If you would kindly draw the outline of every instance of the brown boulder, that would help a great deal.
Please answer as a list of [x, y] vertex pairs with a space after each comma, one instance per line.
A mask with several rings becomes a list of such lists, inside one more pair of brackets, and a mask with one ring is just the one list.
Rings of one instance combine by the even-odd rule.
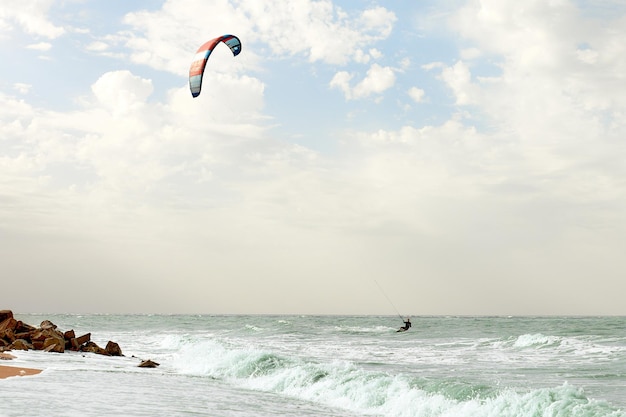
[[31, 339], [31, 332], [19, 332], [15, 331], [14, 334], [15, 338], [18, 339], [24, 339], [30, 341]]
[[50, 337], [51, 333], [49, 330], [39, 329], [36, 330], [30, 333], [30, 338], [31, 342], [39, 341], [43, 341], [47, 338]]
[[2, 331], [0, 331], [0, 340], [4, 340], [8, 342], [11, 342], [16, 339], [15, 334], [13, 330], [9, 328]]
[[12, 342], [16, 339], [14, 330], [15, 330], [17, 323], [15, 319], [11, 317], [4, 320], [0, 323], [0, 345], [6, 345], [1, 342], [7, 342], [7, 344]]
[[45, 320], [40, 324], [40, 328], [46, 330], [53, 329], [53, 330], [57, 328], [57, 326], [50, 321], [49, 320]]
[[111, 356], [124, 356], [121, 349], [117, 343], [110, 341], [109, 340], [105, 348], [106, 352]]
[[15, 339], [17, 340], [13, 341], [9, 347], [12, 350], [28, 350], [33, 349], [33, 346], [27, 340], [21, 339]]
[[76, 351], [80, 350], [81, 346], [89, 342], [90, 342], [91, 333], [87, 333], [77, 338], [74, 338], [70, 339], [71, 347], [71, 349]]
[[43, 343], [43, 349], [45, 352], [49, 352], [64, 353], [65, 347], [65, 341], [58, 338], [52, 337], [48, 337]]
[[18, 321], [17, 324], [17, 326], [15, 330], [16, 333], [29, 332], [36, 330], [36, 327], [33, 326], [22, 322], [23, 321]]
[[[65, 340], [62, 333], [52, 329], [42, 331], [48, 334], [48, 335], [43, 341], [42, 349], [48, 352], [53, 351], [51, 352], [63, 353], [65, 350]], [[33, 339], [33, 345], [35, 342]]]
[[50, 338], [54, 339], [57, 343], [63, 346], [63, 350], [65, 347], [65, 340], [63, 334], [57, 330], [51, 327], [46, 328], [48, 329], [40, 329], [33, 331], [30, 335], [30, 339], [35, 349], [39, 350], [44, 349], [50, 344], [46, 345], [45, 341]]
[[0, 322], [2, 322], [7, 319], [12, 318], [13, 318], [13, 314], [11, 310], [0, 310]]
[[65, 332], [64, 332], [63, 336], [65, 341], [65, 348], [66, 350], [70, 350], [72, 349], [72, 345], [71, 340], [75, 338], [75, 334], [74, 330], [70, 330]]
[[138, 367], [149, 368], [155, 368], [159, 366], [160, 364], [155, 362], [151, 360], [143, 360], [138, 366]]
[[95, 343], [91, 341], [89, 341], [80, 347], [80, 351], [83, 352], [88, 352], [93, 353], [110, 356], [107, 351], [99, 346]]
[[0, 334], [5, 331], [8, 330], [13, 330], [17, 329], [18, 321], [11, 317], [1, 321], [0, 322]]

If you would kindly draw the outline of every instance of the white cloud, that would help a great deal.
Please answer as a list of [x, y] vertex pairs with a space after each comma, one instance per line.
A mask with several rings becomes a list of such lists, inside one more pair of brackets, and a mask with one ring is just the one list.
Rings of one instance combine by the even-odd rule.
[[13, 88], [17, 91], [22, 94], [26, 94], [31, 90], [32, 86], [33, 85], [22, 83], [17, 83], [13, 85]]
[[348, 100], [351, 96], [351, 91], [350, 82], [354, 75], [349, 73], [346, 71], [338, 71], [333, 77], [329, 84], [331, 88], [337, 88], [341, 90], [344, 94]]
[[146, 99], [153, 91], [152, 81], [135, 76], [126, 70], [106, 73], [100, 77], [92, 87], [92, 90], [99, 102], [116, 115], [124, 115], [133, 110], [143, 105]]
[[363, 64], [365, 64], [369, 62], [371, 58], [370, 54], [366, 53], [359, 49], [355, 53], [354, 58], [355, 62]]
[[47, 16], [48, 11], [53, 5], [53, 0], [6, 0], [0, 10], [0, 29], [7, 31], [11, 29], [11, 22], [16, 23], [25, 32], [29, 34], [46, 37], [50, 39], [54, 39], [64, 34], [64, 29], [51, 23]]
[[[502, 94], [502, 101], [521, 90], [525, 90], [530, 94], [537, 93], [537, 108], [552, 107], [544, 101], [562, 100], [556, 105], [563, 108], [582, 106], [601, 111], [614, 104], [624, 108], [626, 101], [624, 77], [626, 70], [626, 43], [619, 41], [626, 36], [626, 27], [623, 16], [603, 22], [585, 17], [572, 2], [564, 1], [553, 2], [533, 1], [520, 4], [487, 0], [470, 2], [451, 19], [451, 26], [480, 50], [501, 56], [503, 60], [499, 65], [502, 73], [497, 84], [490, 86]], [[461, 75], [457, 73], [457, 87]]]
[[433, 62], [422, 65], [421, 68], [427, 71], [429, 71], [435, 69], [444, 68], [446, 65], [442, 62], [438, 62], [440, 61], [436, 62]]
[[[6, 166], [14, 166], [11, 149], [28, 149], [25, 153], [18, 153], [19, 166], [28, 166], [44, 173], [52, 166], [56, 167], [56, 187], [78, 187], [79, 192], [88, 186], [95, 195], [109, 190], [118, 190], [121, 199], [129, 198], [123, 190], [132, 190], [140, 193], [130, 198], [144, 198], [148, 192], [159, 184], [165, 189], [175, 193], [177, 189], [173, 184], [179, 181], [196, 183], [211, 176], [215, 163], [237, 148], [243, 146], [241, 156], [254, 149], [244, 144], [258, 139], [262, 132], [263, 84], [254, 78], [207, 74], [201, 96], [193, 100], [186, 85], [170, 92], [166, 102], [149, 101], [155, 87], [151, 80], [135, 75], [126, 70], [103, 73], [92, 85], [93, 98], [84, 100], [85, 108], [70, 113], [56, 112], [33, 108], [7, 97], [1, 105], [6, 109], [0, 117], [0, 124], [13, 142], [5, 143]], [[85, 173], [72, 183], [59, 179], [64, 178], [63, 171], [73, 172], [77, 169]]]
[[[472, 52], [472, 62], [458, 61], [453, 65], [443, 67], [441, 77], [454, 94], [456, 104], [460, 106], [473, 105], [472, 120], [480, 120], [495, 129], [494, 138], [512, 140], [516, 145], [508, 144], [514, 152], [499, 153], [508, 157], [502, 162], [516, 167], [516, 171], [508, 170], [506, 183], [524, 184], [525, 189], [535, 188], [540, 198], [558, 198], [571, 204], [584, 205], [588, 201], [611, 201], [618, 206], [624, 203], [617, 196], [622, 168], [615, 170], [615, 159], [609, 143], [626, 134], [626, 125], [622, 116], [626, 111], [626, 85], [623, 71], [626, 67], [623, 17], [605, 23], [600, 28], [597, 21], [579, 13], [572, 3], [566, 1], [550, 2], [532, 1], [523, 4], [484, 0], [470, 2], [450, 19], [450, 23], [472, 47], [488, 53], [497, 63], [498, 74], [487, 78], [473, 75], [488, 62]], [[600, 197], [591, 191], [596, 180]], [[428, 69], [442, 68], [439, 64], [431, 64]]]
[[[287, 4], [278, 0], [260, 2], [253, 0], [243, 0], [236, 7], [228, 2], [181, 1], [167, 1], [161, 10], [151, 12], [145, 11], [128, 14], [124, 21], [134, 29], [131, 33], [121, 35], [127, 38], [126, 45], [133, 50], [132, 60], [177, 73], [190, 61], [194, 51], [199, 47], [198, 39], [208, 39], [226, 33], [237, 34], [243, 42], [243, 52], [237, 60], [226, 63], [231, 70], [241, 65], [254, 66], [263, 61], [262, 56], [269, 53], [279, 56], [305, 54], [311, 62], [320, 61], [336, 64], [345, 64], [352, 60], [363, 62], [368, 59], [363, 50], [373, 43], [388, 37], [395, 18], [393, 13], [381, 7], [366, 10], [355, 16], [349, 15], [329, 1], [296, 0]], [[262, 46], [267, 51], [260, 51], [253, 46]], [[183, 24], [187, 31], [179, 31]]]
[[374, 32], [376, 36], [381, 36], [384, 38], [388, 37], [392, 31], [393, 25], [397, 19], [394, 13], [380, 6], [363, 11], [360, 19], [363, 23], [363, 26], [366, 30]]
[[364, 79], [363, 79], [355, 85], [351, 87], [350, 82], [354, 75], [346, 72], [337, 72], [330, 83], [330, 87], [340, 89], [348, 100], [366, 98], [373, 94], [380, 94], [390, 88], [395, 84], [396, 78], [394, 71], [391, 67], [383, 67], [375, 63], [369, 69]]
[[262, 3], [251, 1], [244, 3], [243, 10], [249, 15], [251, 24], [257, 28], [259, 36], [278, 54], [290, 54], [307, 53], [311, 61], [324, 61], [329, 63], [344, 64], [348, 62], [364, 47], [388, 36], [395, 16], [392, 12], [380, 7], [363, 11], [359, 16], [351, 17], [328, 1], [316, 1], [302, 0], [291, 2], [287, 8], [283, 2], [276, 0]]
[[479, 50], [481, 49], [475, 48], [466, 48], [461, 51], [461, 58], [464, 60], [473, 60], [478, 58], [482, 56], [482, 51]]
[[467, 105], [475, 103], [478, 100], [476, 96], [480, 90], [473, 85], [470, 71], [466, 64], [459, 60], [456, 64], [451, 67], [444, 68], [440, 75], [442, 79], [451, 89], [455, 95], [456, 105]]
[[42, 51], [47, 51], [51, 49], [52, 48], [52, 44], [47, 42], [39, 42], [41, 43], [32, 44], [27, 46], [28, 49], [30, 49]]
[[425, 95], [425, 91], [419, 88], [415, 87], [411, 87], [408, 91], [408, 94], [414, 102], [419, 103], [424, 101]]
[[[525, 145], [520, 151], [533, 161], [533, 169], [548, 171], [568, 170], [581, 164], [580, 160], [590, 158], [597, 164], [606, 140], [626, 136], [626, 123], [622, 117], [626, 112], [626, 45], [622, 41], [626, 36], [626, 28], [621, 17], [603, 24], [578, 12], [570, 1], [548, 2], [534, 1], [523, 5], [486, 0], [470, 2], [451, 19], [451, 25], [479, 49], [487, 52], [498, 61], [498, 75], [486, 78], [472, 76], [473, 67], [462, 61], [443, 69], [441, 76], [453, 92], [458, 105], [475, 105], [487, 122], [509, 132]], [[480, 66], [480, 60], [472, 63]]]
[[369, 50], [369, 53], [372, 57], [373, 58], [377, 60], [381, 58], [382, 58], [383, 55], [381, 51], [375, 48], [373, 48]]
[[86, 49], [89, 51], [99, 52], [103, 52], [108, 50], [109, 48], [109, 44], [105, 42], [101, 41], [94, 41], [87, 45]]

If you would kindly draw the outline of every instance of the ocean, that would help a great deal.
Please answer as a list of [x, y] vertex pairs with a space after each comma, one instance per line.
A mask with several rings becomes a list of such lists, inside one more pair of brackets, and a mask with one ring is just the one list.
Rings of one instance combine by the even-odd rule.
[[[74, 329], [77, 335], [90, 332], [92, 340], [104, 347], [109, 339], [119, 344], [125, 357], [111, 357], [70, 351], [62, 354], [36, 351], [12, 351], [18, 357], [5, 365], [44, 369], [40, 375], [0, 379], [0, 416], [95, 416], [210, 416], [231, 417], [326, 416], [469, 417], [626, 416], [626, 317], [412, 317], [413, 327], [408, 332], [396, 333], [403, 321], [397, 316], [169, 315], [15, 314], [16, 319], [35, 325], [46, 319], [54, 322], [61, 331]], [[136, 367], [148, 358], [161, 365], [153, 369]]]

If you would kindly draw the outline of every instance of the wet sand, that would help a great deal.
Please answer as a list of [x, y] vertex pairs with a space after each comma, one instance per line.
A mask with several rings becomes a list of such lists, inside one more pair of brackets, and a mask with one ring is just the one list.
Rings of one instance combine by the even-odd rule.
[[37, 369], [18, 367], [0, 365], [0, 379], [2, 379], [14, 376], [21, 376], [34, 375], [38, 374], [43, 371]]
[[[38, 369], [10, 366], [0, 365], [0, 379], [6, 378], [14, 376], [21, 376], [34, 375], [38, 374], [43, 371]], [[0, 360], [10, 360], [16, 357], [12, 355], [7, 353], [0, 353]]]

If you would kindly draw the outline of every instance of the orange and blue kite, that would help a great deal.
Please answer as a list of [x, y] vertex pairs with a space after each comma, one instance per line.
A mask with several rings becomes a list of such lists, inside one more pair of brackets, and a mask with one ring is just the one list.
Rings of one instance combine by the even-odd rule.
[[191, 64], [189, 72], [189, 84], [192, 96], [196, 97], [200, 94], [202, 83], [203, 74], [210, 54], [219, 42], [223, 42], [231, 49], [233, 56], [237, 56], [241, 51], [241, 43], [238, 37], [228, 34], [213, 39], [203, 44], [197, 51]]

